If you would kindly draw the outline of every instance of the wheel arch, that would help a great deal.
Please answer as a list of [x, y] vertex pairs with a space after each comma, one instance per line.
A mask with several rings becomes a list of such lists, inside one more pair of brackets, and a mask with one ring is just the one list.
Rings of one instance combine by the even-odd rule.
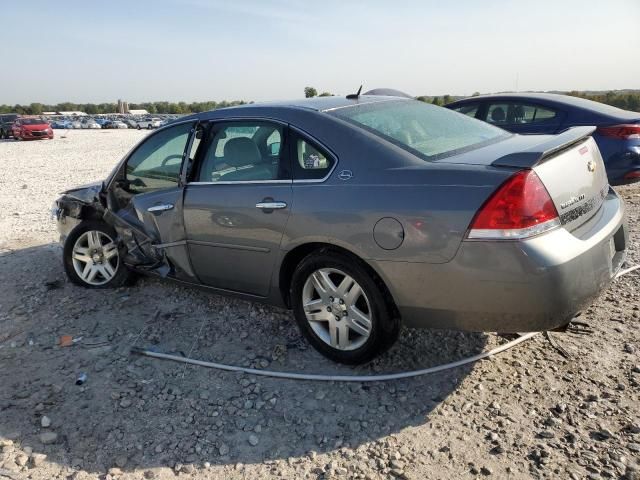
[[384, 293], [386, 302], [393, 316], [400, 318], [400, 313], [394, 298], [391, 292], [383, 278], [373, 266], [359, 255], [352, 251], [344, 247], [329, 243], [323, 242], [309, 242], [297, 246], [286, 253], [280, 265], [278, 281], [279, 288], [282, 300], [287, 307], [291, 308], [290, 290], [293, 273], [302, 260], [312, 253], [319, 252], [324, 250], [341, 254], [354, 260], [363, 266], [382, 290]]

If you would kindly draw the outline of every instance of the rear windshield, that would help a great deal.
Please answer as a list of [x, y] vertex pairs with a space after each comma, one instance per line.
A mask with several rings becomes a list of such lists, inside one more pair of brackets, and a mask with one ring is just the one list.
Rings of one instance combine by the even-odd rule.
[[42, 125], [47, 123], [47, 121], [41, 119], [29, 118], [23, 118], [25, 119], [21, 119], [21, 123], [27, 125]]
[[395, 100], [339, 108], [328, 113], [365, 129], [422, 158], [430, 161], [471, 150], [511, 136], [508, 132], [462, 114], [443, 108], [417, 101]]

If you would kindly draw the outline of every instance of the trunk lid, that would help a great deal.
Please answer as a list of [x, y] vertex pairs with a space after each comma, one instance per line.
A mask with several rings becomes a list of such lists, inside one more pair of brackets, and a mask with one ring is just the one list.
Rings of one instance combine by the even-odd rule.
[[530, 168], [534, 170], [548, 191], [558, 212], [562, 225], [570, 231], [580, 226], [592, 217], [599, 210], [609, 189], [609, 184], [603, 160], [596, 143], [591, 136], [596, 127], [573, 127], [523, 151], [506, 155], [493, 162], [492, 166]]
[[512, 169], [533, 169], [547, 189], [556, 207], [563, 226], [571, 231], [583, 224], [598, 211], [609, 189], [608, 180], [600, 152], [591, 135], [596, 127], [583, 126], [571, 128], [557, 135], [524, 136], [516, 135], [494, 145], [445, 159], [439, 163], [473, 164]]
[[609, 189], [608, 180], [603, 160], [596, 143], [591, 136], [596, 127], [575, 127], [553, 137], [548, 137], [540, 143], [520, 152], [508, 154], [493, 162], [491, 166], [529, 168], [533, 169], [547, 189], [559, 214], [562, 225], [570, 231], [580, 226], [592, 217], [599, 210]]
[[588, 137], [579, 142], [541, 162], [533, 168], [551, 196], [560, 217], [562, 225], [570, 231], [578, 227], [590, 219], [599, 210], [609, 190], [608, 180], [603, 161], [598, 148], [593, 138]]

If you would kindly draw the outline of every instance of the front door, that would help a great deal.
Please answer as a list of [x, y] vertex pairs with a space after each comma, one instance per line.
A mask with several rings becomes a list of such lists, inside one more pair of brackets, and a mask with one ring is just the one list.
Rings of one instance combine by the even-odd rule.
[[193, 281], [194, 275], [189, 266], [182, 213], [184, 187], [181, 180], [181, 171], [186, 157], [191, 135], [194, 131], [195, 122], [184, 122], [160, 130], [152, 134], [135, 149], [126, 160], [121, 171], [113, 183], [114, 197], [116, 206], [112, 222], [125, 242], [129, 253], [129, 261], [136, 266], [156, 271], [162, 274]]
[[279, 123], [260, 121], [234, 121], [214, 124], [206, 140], [201, 145], [184, 197], [184, 221], [191, 264], [201, 282], [214, 287], [263, 297], [269, 294], [273, 271], [291, 207], [292, 185], [289, 161], [285, 144], [286, 128]]

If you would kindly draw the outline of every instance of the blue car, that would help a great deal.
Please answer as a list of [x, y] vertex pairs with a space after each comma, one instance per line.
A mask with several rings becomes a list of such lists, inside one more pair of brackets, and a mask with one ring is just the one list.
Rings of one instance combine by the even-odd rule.
[[614, 185], [626, 184], [640, 180], [640, 113], [629, 111], [581, 98], [563, 95], [538, 93], [525, 93], [521, 94], [501, 94], [477, 96], [450, 103], [445, 107], [487, 122], [511, 132], [519, 134], [555, 134], [575, 126], [597, 126], [593, 136], [603, 157], [610, 183]]
[[52, 122], [51, 123], [51, 127], [54, 129], [69, 129], [73, 128], [70, 121], [66, 120], [56, 120]]

